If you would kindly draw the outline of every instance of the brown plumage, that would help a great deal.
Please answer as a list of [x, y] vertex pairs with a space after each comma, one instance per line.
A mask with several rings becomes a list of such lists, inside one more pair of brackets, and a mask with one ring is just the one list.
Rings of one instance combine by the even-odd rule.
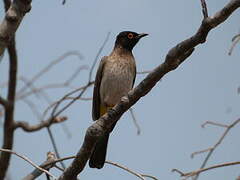
[[[120, 101], [121, 97], [127, 94], [132, 88], [135, 80], [136, 74], [136, 66], [134, 57], [132, 53], [132, 50], [139, 40], [141, 38], [148, 34], [138, 34], [134, 32], [125, 31], [120, 33], [119, 33], [116, 39], [114, 48], [110, 55], [102, 58], [96, 75], [93, 95], [93, 99], [92, 114], [93, 120], [97, 120], [111, 108]], [[104, 136], [96, 143], [94, 150], [90, 158], [89, 162], [89, 166], [93, 168], [102, 168], [104, 164], [106, 156], [107, 146], [110, 132], [112, 131], [115, 125], [115, 123], [108, 133], [107, 131]]]

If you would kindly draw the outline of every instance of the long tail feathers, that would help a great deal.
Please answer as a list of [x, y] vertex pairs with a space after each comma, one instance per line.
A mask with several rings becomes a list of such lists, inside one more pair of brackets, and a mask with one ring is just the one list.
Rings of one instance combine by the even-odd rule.
[[109, 133], [106, 133], [97, 143], [95, 146], [95, 147], [91, 155], [89, 162], [89, 166], [92, 168], [96, 168], [101, 169], [104, 165], [106, 157], [107, 148], [109, 136]]

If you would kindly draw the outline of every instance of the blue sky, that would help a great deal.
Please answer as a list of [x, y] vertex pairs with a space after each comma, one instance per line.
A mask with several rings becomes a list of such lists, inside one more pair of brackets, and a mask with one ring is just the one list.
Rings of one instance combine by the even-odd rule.
[[[235, 47], [232, 57], [228, 55], [232, 37], [238, 33], [240, 27], [239, 22], [240, 13], [238, 9], [228, 20], [210, 32], [206, 43], [198, 46], [192, 56], [185, 61], [179, 68], [165, 76], [153, 89], [134, 106], [134, 111], [141, 128], [141, 134], [137, 135], [129, 112], [125, 113], [114, 130], [110, 138], [107, 159], [124, 165], [138, 172], [152, 175], [162, 179], [174, 180], [180, 178], [177, 173], [172, 173], [170, 169], [177, 168], [184, 171], [189, 171], [199, 168], [206, 154], [197, 155], [194, 159], [189, 158], [192, 152], [204, 149], [214, 145], [225, 129], [209, 126], [203, 130], [200, 125], [208, 120], [228, 124], [239, 118], [239, 110], [240, 100], [236, 90], [240, 85], [239, 71], [240, 63], [240, 44]], [[69, 57], [62, 63], [58, 65], [36, 82], [35, 86], [39, 86], [64, 81], [81, 65], [91, 65], [108, 32], [111, 32], [110, 38], [100, 56], [108, 55], [112, 50], [116, 35], [120, 32], [126, 30], [149, 33], [148, 37], [143, 38], [134, 49], [138, 71], [149, 70], [162, 63], [169, 49], [178, 43], [196, 32], [202, 20], [200, 1], [174, 1], [132, 0], [112, 1], [108, 0], [96, 1], [79, 1], [67, 0], [66, 5], [62, 6], [60, 1], [47, 1], [33, 0], [31, 12], [26, 15], [17, 32], [17, 46], [19, 58], [19, 66], [18, 75], [30, 78], [49, 63], [68, 51], [77, 50], [83, 55], [84, 59], [80, 61], [75, 57]], [[91, 101], [78, 101], [64, 113], [69, 119], [64, 123], [71, 132], [72, 137], [69, 139], [63, 131], [62, 125], [53, 125], [52, 130], [62, 157], [73, 155], [78, 151], [82, 143], [85, 131], [91, 123]], [[45, 129], [35, 133], [26, 133], [19, 129], [15, 134], [15, 141], [14, 150], [27, 156], [39, 165], [46, 159], [46, 153], [53, 150], [49, 138]], [[208, 165], [239, 160], [239, 142], [238, 133], [239, 129], [237, 125], [226, 138], [210, 159]], [[138, 179], [135, 176], [109, 165], [100, 170], [86, 168], [80, 176], [81, 179]], [[233, 179], [240, 175], [239, 166], [235, 166], [211, 171], [202, 174], [199, 179], [216, 179], [220, 180]], [[31, 172], [33, 168], [25, 162], [13, 156], [10, 169], [11, 176], [20, 178]], [[32, 124], [39, 122], [24, 102], [18, 101], [15, 114], [16, 120], [25, 120]], [[221, 9], [229, 0], [213, 0], [207, 2], [210, 16]], [[5, 82], [7, 78], [8, 66], [8, 59], [6, 53], [0, 65], [0, 83]], [[87, 80], [89, 72], [85, 70], [80, 73], [73, 83], [73, 87], [81, 87]], [[57, 100], [71, 89], [55, 89], [47, 92], [53, 101]], [[43, 112], [47, 106], [47, 102], [34, 96], [29, 98], [35, 103], [39, 111]], [[2, 1], [0, 7], [0, 17], [3, 18], [4, 11]], [[136, 81], [137, 85], [146, 75], [138, 75]], [[84, 97], [90, 97], [93, 89], [89, 89]], [[54, 169], [53, 174], [59, 175], [59, 171]], [[19, 81], [18, 88], [22, 87], [23, 83]], [[38, 179], [45, 179], [44, 175]], [[96, 67], [93, 72], [95, 77]]]

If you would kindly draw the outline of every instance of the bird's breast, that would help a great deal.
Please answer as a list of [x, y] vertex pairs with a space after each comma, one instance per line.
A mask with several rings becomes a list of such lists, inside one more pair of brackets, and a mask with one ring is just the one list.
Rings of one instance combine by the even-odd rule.
[[109, 106], [113, 106], [119, 102], [121, 98], [122, 97], [128, 93], [131, 89], [133, 85], [133, 81], [135, 77], [135, 63], [134, 59], [132, 60], [127, 60], [109, 61], [109, 62], [105, 64], [103, 75], [100, 88], [100, 92], [101, 102], [106, 105]]

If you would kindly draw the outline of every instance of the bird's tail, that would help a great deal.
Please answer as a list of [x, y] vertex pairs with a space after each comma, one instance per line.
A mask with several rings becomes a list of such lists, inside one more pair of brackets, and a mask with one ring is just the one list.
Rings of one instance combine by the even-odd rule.
[[96, 144], [94, 149], [91, 155], [89, 162], [89, 166], [92, 168], [96, 168], [101, 169], [104, 165], [106, 157], [107, 148], [109, 136], [109, 133], [106, 133]]

